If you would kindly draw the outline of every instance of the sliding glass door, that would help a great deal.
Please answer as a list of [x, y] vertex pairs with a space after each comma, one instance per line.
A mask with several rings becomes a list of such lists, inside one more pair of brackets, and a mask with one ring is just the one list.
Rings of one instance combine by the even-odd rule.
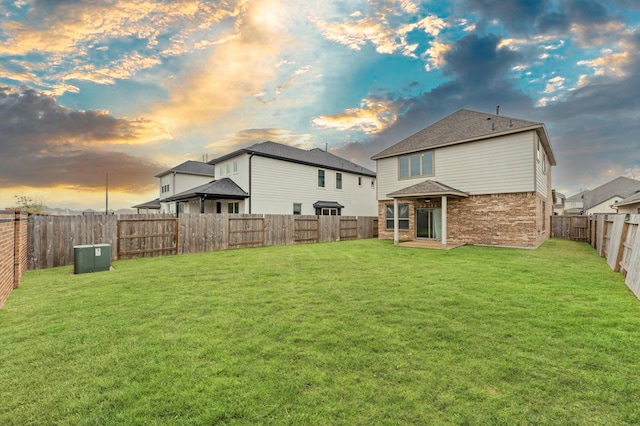
[[441, 228], [442, 212], [441, 208], [418, 208], [416, 211], [416, 237], [420, 238], [441, 239]]

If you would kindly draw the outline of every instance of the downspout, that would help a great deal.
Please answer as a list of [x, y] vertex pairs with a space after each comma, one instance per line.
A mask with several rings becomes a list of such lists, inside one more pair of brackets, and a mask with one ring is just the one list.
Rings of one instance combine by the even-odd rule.
[[252, 162], [252, 158], [254, 154], [255, 153], [251, 152], [249, 158], [249, 172], [248, 176], [249, 180], [248, 184], [249, 202], [249, 212], [247, 213], [251, 214], [252, 212]]

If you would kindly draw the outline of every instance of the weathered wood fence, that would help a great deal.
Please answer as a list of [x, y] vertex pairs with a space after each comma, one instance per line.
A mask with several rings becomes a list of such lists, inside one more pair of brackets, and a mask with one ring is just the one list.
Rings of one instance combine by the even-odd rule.
[[610, 214], [598, 214], [589, 217], [591, 233], [591, 244], [600, 256], [606, 258], [607, 262], [611, 269], [624, 275], [626, 284], [633, 293], [640, 299], [640, 215]]
[[40, 269], [74, 264], [74, 245], [111, 243], [112, 259], [204, 252], [234, 248], [335, 241], [378, 237], [378, 217], [323, 216], [275, 215], [221, 214], [180, 214], [178, 218], [174, 215], [95, 215], [82, 216], [29, 216], [28, 249], [28, 269]]
[[552, 237], [557, 238], [569, 239], [575, 241], [582, 241], [587, 242], [591, 241], [589, 216], [551, 216], [552, 226]]

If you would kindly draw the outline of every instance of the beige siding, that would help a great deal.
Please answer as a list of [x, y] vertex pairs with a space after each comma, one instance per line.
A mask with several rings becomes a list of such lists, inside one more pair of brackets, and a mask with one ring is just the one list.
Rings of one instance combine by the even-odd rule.
[[434, 176], [398, 180], [398, 157], [377, 160], [378, 186], [378, 199], [387, 199], [386, 194], [429, 179], [437, 181], [474, 195], [525, 192], [535, 192], [534, 148], [534, 132], [525, 132], [486, 140], [450, 146], [436, 149], [434, 153]]
[[611, 207], [614, 204], [623, 200], [623, 197], [615, 196], [599, 204], [588, 209], [585, 213], [586, 215], [597, 214], [615, 214], [619, 211]]
[[[534, 152], [536, 175], [536, 191], [544, 197], [548, 196], [550, 189], [547, 185], [548, 180], [547, 178], [550, 173], [550, 165], [549, 160], [541, 143], [537, 134], [538, 133], [534, 133]], [[538, 160], [538, 145], [540, 148], [540, 157]]]
[[342, 172], [342, 190], [336, 189], [336, 170], [325, 169], [325, 188], [317, 188], [317, 172], [320, 167], [315, 167], [262, 157], [254, 156], [252, 160], [252, 213], [281, 214], [293, 214], [293, 203], [302, 203], [302, 215], [315, 214], [314, 203], [318, 201], [336, 201], [344, 206], [342, 215], [367, 216], [377, 216], [377, 205], [375, 197], [375, 184], [373, 189], [370, 182], [375, 178], [362, 176], [362, 185], [358, 186], [358, 175]]

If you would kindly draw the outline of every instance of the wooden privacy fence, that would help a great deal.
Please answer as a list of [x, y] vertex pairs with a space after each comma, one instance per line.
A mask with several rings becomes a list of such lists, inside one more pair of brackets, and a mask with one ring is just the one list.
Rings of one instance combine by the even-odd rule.
[[589, 224], [589, 216], [552, 216], [551, 220], [552, 222], [552, 237], [558, 238], [569, 239], [575, 241], [583, 241], [587, 242], [591, 240]]
[[142, 256], [153, 255], [178, 254], [178, 218], [139, 218], [117, 219], [117, 259], [123, 259]]
[[29, 216], [28, 269], [40, 269], [74, 264], [74, 245], [111, 243], [112, 259], [187, 253], [195, 253], [234, 248], [335, 241], [358, 238], [375, 238], [378, 234], [376, 217], [223, 214], [180, 214], [178, 218], [174, 215], [105, 215], [96, 214], [84, 216]]
[[605, 258], [610, 268], [615, 271], [622, 273], [625, 277], [625, 283], [634, 294], [640, 299], [640, 215], [631, 215], [619, 214], [615, 215], [597, 214], [589, 218], [593, 235], [591, 244], [600, 256]]

